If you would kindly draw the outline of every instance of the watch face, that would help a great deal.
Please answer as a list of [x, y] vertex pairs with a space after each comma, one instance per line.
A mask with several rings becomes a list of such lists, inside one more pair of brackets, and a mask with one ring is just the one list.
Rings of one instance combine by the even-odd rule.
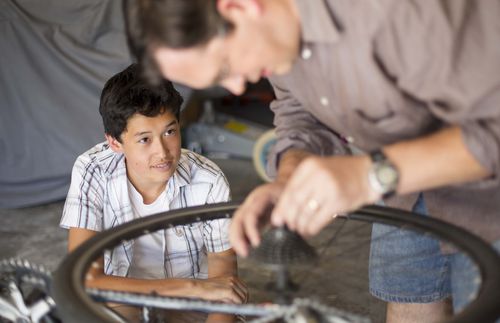
[[397, 183], [398, 179], [398, 174], [395, 168], [390, 165], [386, 164], [384, 164], [379, 167], [377, 171], [377, 177], [381, 185], [386, 186], [392, 187]]
[[391, 195], [396, 191], [399, 180], [399, 173], [396, 167], [389, 161], [381, 150], [375, 150], [369, 154], [372, 162], [372, 165], [368, 173], [368, 180], [369, 184], [374, 191], [382, 194], [383, 198], [387, 197]]

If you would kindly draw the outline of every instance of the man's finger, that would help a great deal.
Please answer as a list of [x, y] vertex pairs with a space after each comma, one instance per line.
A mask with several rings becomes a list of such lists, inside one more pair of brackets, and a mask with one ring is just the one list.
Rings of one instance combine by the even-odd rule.
[[244, 233], [243, 227], [242, 214], [238, 211], [237, 211], [231, 222], [230, 230], [229, 234], [230, 242], [234, 250], [237, 254], [241, 256], [246, 257], [248, 253], [248, 247], [247, 240]]
[[260, 243], [260, 234], [258, 226], [259, 219], [257, 214], [253, 212], [251, 212], [246, 214], [245, 218], [243, 220], [243, 225], [245, 233], [252, 246], [255, 247], [259, 245]]

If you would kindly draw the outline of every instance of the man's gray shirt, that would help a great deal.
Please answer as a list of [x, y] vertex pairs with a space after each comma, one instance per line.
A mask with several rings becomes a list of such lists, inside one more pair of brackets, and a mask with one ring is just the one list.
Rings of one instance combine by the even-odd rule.
[[[278, 139], [270, 166], [271, 170], [276, 167], [279, 155], [292, 147], [323, 155], [347, 154], [345, 140], [340, 140], [337, 133], [362, 150], [367, 151], [400, 141], [425, 136], [445, 127], [455, 125], [461, 128], [465, 145], [480, 164], [494, 174], [490, 179], [465, 185], [442, 188], [424, 192], [430, 214], [466, 228], [489, 240], [499, 239], [500, 235], [500, 21], [500, 0], [470, 1], [464, 0], [442, 1], [405, 1], [399, 0], [373, 1], [321, 0], [295, 0], [300, 12], [302, 35], [301, 54], [288, 75], [270, 77], [277, 99], [272, 103]], [[416, 199], [416, 193], [389, 199], [387, 205], [409, 209]]]

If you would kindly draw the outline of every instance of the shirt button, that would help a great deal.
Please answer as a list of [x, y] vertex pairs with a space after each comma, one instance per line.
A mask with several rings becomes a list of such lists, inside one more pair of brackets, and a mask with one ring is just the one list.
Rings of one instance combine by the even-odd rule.
[[311, 49], [310, 49], [306, 47], [307, 48], [303, 48], [301, 54], [302, 58], [305, 60], [309, 59], [312, 55], [312, 53]]
[[329, 102], [328, 98], [323, 96], [323, 97], [320, 98], [320, 101], [321, 105], [326, 106], [330, 103]]

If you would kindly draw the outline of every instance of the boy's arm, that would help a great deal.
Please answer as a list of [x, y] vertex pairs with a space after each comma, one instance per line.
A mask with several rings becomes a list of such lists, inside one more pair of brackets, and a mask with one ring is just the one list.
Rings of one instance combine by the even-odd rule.
[[[232, 288], [232, 292], [237, 297], [239, 301], [238, 303], [245, 303], [248, 299], [248, 290], [245, 284], [237, 278], [237, 264], [236, 255], [232, 248], [224, 251], [208, 253], [208, 280], [218, 281], [217, 280], [225, 281]], [[235, 322], [235, 316], [231, 315], [215, 313], [209, 315], [207, 319], [207, 323], [216, 322]]]
[[[192, 291], [196, 284], [194, 280], [190, 279], [152, 279], [148, 280], [105, 275], [104, 270], [104, 262], [102, 257], [92, 264], [87, 274], [85, 283], [87, 287], [129, 292], [150, 293], [155, 292], [161, 295], [167, 296], [188, 297], [198, 297]], [[81, 244], [98, 233], [94, 231], [80, 228], [69, 228], [68, 249], [70, 252], [76, 248]]]
[[236, 256], [232, 248], [221, 252], [208, 252], [208, 277], [210, 278], [226, 276], [237, 276], [237, 261]]
[[[237, 302], [239, 298], [232, 293], [231, 284], [232, 277], [223, 277], [210, 280], [182, 279], [173, 278], [165, 279], [139, 279], [115, 276], [105, 275], [103, 257], [95, 261], [88, 271], [85, 282], [87, 287], [129, 292], [148, 293], [156, 292], [158, 295], [179, 297], [200, 298], [208, 300]], [[95, 231], [78, 228], [69, 228], [68, 248], [70, 252], [98, 233]], [[215, 266], [220, 268], [215, 273], [230, 273], [229, 269], [224, 266]], [[220, 264], [225, 263], [224, 259], [219, 261]], [[232, 269], [234, 264], [229, 265]]]

